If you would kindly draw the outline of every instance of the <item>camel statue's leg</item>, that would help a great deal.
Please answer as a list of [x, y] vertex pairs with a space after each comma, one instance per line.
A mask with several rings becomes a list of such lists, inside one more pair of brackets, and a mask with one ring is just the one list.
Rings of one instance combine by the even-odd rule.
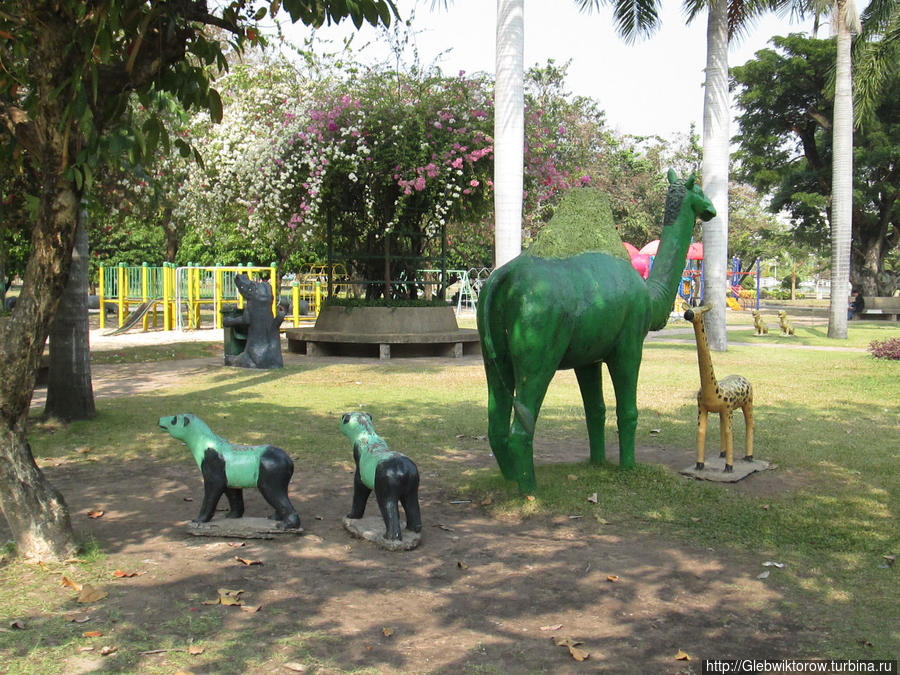
[[697, 448], [697, 460], [695, 470], [703, 470], [705, 465], [705, 446], [708, 423], [708, 410], [700, 404], [698, 410], [698, 425]]
[[514, 386], [511, 367], [508, 371], [508, 378], [506, 374], [505, 362], [499, 359], [486, 367], [486, 374], [488, 386], [488, 413], [489, 423], [488, 432], [491, 449], [505, 479], [512, 480], [516, 478], [513, 466], [512, 457], [509, 450], [510, 416], [513, 402], [512, 390]]
[[520, 491], [525, 494], [533, 494], [536, 489], [536, 483], [533, 460], [533, 447], [534, 425], [539, 413], [542, 402], [555, 370], [544, 372], [516, 373], [516, 399], [514, 403], [514, 413], [508, 441], [508, 446], [514, 473], [514, 478], [518, 483]]
[[754, 420], [752, 406], [752, 399], [742, 406], [745, 423], [745, 452], [744, 461], [753, 461], [754, 426]]
[[579, 384], [583, 402], [588, 433], [590, 450], [590, 463], [595, 464], [602, 464], [605, 460], [605, 432], [606, 410], [602, 389], [602, 363], [596, 363], [574, 369]]
[[622, 349], [623, 345], [616, 349], [616, 354], [607, 360], [607, 364], [614, 387], [616, 398], [617, 427], [619, 434], [619, 468], [629, 468], [634, 466], [635, 460], [635, 434], [638, 416], [636, 401], [637, 383], [641, 354], [641, 346], [639, 342], [636, 350], [630, 348]]
[[733, 415], [733, 410], [727, 409], [720, 412], [720, 419], [722, 451], [725, 458], [725, 466], [723, 472], [728, 473], [733, 472], [733, 431], [732, 427]]

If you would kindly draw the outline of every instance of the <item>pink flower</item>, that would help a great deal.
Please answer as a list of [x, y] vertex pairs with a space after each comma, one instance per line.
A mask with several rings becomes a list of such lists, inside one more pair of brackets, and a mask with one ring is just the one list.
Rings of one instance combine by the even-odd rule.
[[469, 184], [470, 184], [471, 187], [476, 187], [479, 185], [479, 181], [476, 179], [472, 179]]
[[414, 181], [414, 186], [417, 191], [421, 191], [425, 189], [426, 185], [426, 181], [425, 181], [424, 177], [420, 176]]
[[457, 158], [452, 161], [454, 162], [451, 162], [451, 166], [456, 169], [458, 169], [462, 168], [463, 162], [462, 158], [458, 157]]

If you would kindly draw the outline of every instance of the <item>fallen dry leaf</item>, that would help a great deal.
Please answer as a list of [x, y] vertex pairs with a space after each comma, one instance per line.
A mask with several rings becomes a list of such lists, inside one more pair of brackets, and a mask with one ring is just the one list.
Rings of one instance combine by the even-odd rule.
[[263, 605], [243, 605], [242, 603], [238, 603], [240, 606], [240, 610], [249, 613], [255, 613], [260, 611]]
[[87, 446], [83, 446], [76, 449], [75, 452], [79, 454], [87, 454], [91, 452], [91, 448]]
[[307, 668], [305, 665], [299, 663], [293, 662], [283, 663], [282, 667], [293, 672], [306, 672]]
[[763, 572], [757, 576], [757, 579], [765, 579], [769, 577], [770, 576], [770, 572], [768, 570]]
[[69, 564], [76, 564], [84, 562], [81, 559], [77, 558], [69, 558], [65, 560], [64, 559], [64, 563]]
[[578, 479], [577, 475], [573, 474], [568, 474], [567, 479], [573, 481], [579, 480]]
[[227, 546], [234, 548], [239, 548], [247, 546], [246, 542], [241, 541], [243, 542], [227, 542]]
[[527, 495], [526, 498], [527, 501], [535, 501], [536, 497], [533, 495]]
[[65, 576], [64, 575], [61, 579], [62, 586], [70, 588], [79, 593], [82, 589], [82, 586]]
[[96, 519], [100, 518], [105, 514], [105, 510], [92, 510], [87, 513], [88, 517], [92, 519]]
[[894, 555], [887, 555], [887, 554], [882, 556], [885, 561], [886, 559], [888, 566], [892, 566], [896, 560], [896, 556]]
[[104, 634], [102, 632], [94, 630], [95, 631], [86, 631], [81, 634], [83, 635], [81, 636], [90, 638], [95, 637], [100, 637]]
[[382, 630], [383, 635], [386, 637], [390, 637], [394, 634], [392, 629], [388, 627], [384, 627]]
[[109, 594], [89, 584], [84, 584], [77, 598], [77, 602], [82, 604], [93, 603], [103, 599]]
[[114, 646], [103, 646], [100, 651], [101, 655], [106, 656], [112, 654], [116, 652], [118, 648]]
[[675, 660], [680, 660], [689, 661], [692, 659], [691, 658], [688, 654], [683, 651], [679, 649], [675, 656]]
[[196, 656], [201, 654], [206, 650], [202, 647], [197, 645], [191, 645], [188, 649], [188, 654]]
[[464, 570], [469, 568], [468, 564], [462, 561], [457, 561], [457, 565], [459, 569], [463, 569]]
[[572, 646], [568, 646], [569, 652], [573, 659], [579, 662], [582, 662], [590, 657], [590, 653], [585, 650], [581, 649]]
[[485, 506], [493, 504], [492, 503], [492, 497], [490, 496], [486, 496], [479, 504]]
[[88, 622], [92, 618], [86, 614], [77, 614], [72, 616], [69, 620], [71, 622], [77, 623], [79, 624]]
[[218, 596], [218, 603], [227, 606], [239, 606], [243, 604], [239, 596], [245, 591], [241, 590], [221, 589], [217, 590]]
[[18, 630], [24, 630], [26, 627], [25, 623], [21, 620], [13, 620], [10, 624], [10, 628]]
[[116, 570], [112, 573], [114, 577], [119, 578], [130, 578], [140, 576], [144, 572], [128, 572], [121, 570]]
[[874, 646], [873, 643], [868, 640], [863, 638], [859, 638], [858, 640], [857, 638], [857, 643], [865, 647], [870, 647], [870, 648]]
[[598, 493], [595, 492], [587, 498], [587, 501], [591, 503], [598, 503]]
[[574, 647], [583, 644], [583, 642], [575, 640], [570, 637], [561, 637], [553, 636], [551, 639], [556, 646]]
[[257, 565], [261, 565], [263, 564], [261, 560], [253, 560], [247, 559], [237, 556], [236, 555], [234, 559], [246, 566]]
[[607, 575], [607, 581], [612, 582], [618, 582], [619, 580], [619, 576], [617, 575]]
[[83, 646], [85, 647], [80, 647], [78, 651], [81, 653], [90, 652], [94, 651], [96, 647], [92, 646]]
[[563, 624], [552, 624], [554, 625], [549, 625], [543, 626], [538, 629], [541, 631], [555, 631], [561, 629], [563, 626]]

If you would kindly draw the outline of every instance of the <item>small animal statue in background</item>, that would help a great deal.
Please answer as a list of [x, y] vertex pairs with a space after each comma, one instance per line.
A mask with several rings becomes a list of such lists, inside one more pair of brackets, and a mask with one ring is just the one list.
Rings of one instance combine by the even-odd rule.
[[760, 335], [768, 334], [768, 329], [767, 325], [765, 321], [758, 310], [753, 310], [752, 315], [754, 320], [755, 334]]
[[224, 493], [228, 500], [230, 509], [225, 518], [241, 518], [244, 512], [243, 488], [257, 487], [265, 499], [275, 510], [275, 519], [280, 527], [287, 529], [300, 529], [300, 520], [286, 493], [294, 470], [293, 462], [283, 449], [271, 445], [253, 446], [232, 444], [213, 433], [201, 419], [192, 414], [179, 414], [172, 416], [165, 416], [159, 419], [159, 426], [187, 445], [201, 470], [204, 482], [204, 496], [200, 511], [193, 523], [204, 523], [211, 520], [220, 497]]
[[235, 285], [245, 301], [242, 315], [236, 316], [222, 315], [223, 327], [241, 327], [246, 331], [247, 339], [244, 351], [236, 355], [225, 354], [225, 365], [261, 369], [283, 368], [283, 361], [279, 328], [285, 316], [284, 311], [279, 308], [273, 316], [274, 295], [271, 284], [267, 281], [252, 281], [245, 273], [235, 276]]
[[364, 412], [343, 413], [340, 424], [341, 432], [349, 438], [353, 444], [354, 458], [356, 465], [352, 506], [347, 518], [358, 519], [363, 517], [368, 497], [374, 489], [386, 530], [385, 540], [402, 540], [398, 503], [402, 504], [406, 517], [407, 525], [406, 529], [415, 532], [421, 532], [421, 519], [418, 498], [419, 476], [417, 466], [405, 455], [390, 450], [384, 440], [380, 438], [374, 430], [371, 416]]
[[738, 375], [729, 375], [719, 380], [715, 379], [709, 347], [702, 316], [711, 309], [710, 304], [685, 311], [684, 318], [693, 324], [697, 346], [701, 385], [697, 395], [698, 407], [698, 437], [696, 470], [702, 470], [704, 466], [706, 433], [709, 412], [718, 412], [720, 416], [721, 456], [725, 457], [724, 473], [733, 473], [733, 434], [732, 429], [733, 413], [736, 408], [741, 408], [744, 415], [746, 435], [744, 461], [753, 461], [753, 437], [754, 425], [752, 405], [753, 401], [752, 386], [746, 378]]
[[786, 311], [782, 310], [778, 312], [781, 331], [783, 336], [794, 336], [794, 330], [793, 326], [791, 322], [787, 317]]

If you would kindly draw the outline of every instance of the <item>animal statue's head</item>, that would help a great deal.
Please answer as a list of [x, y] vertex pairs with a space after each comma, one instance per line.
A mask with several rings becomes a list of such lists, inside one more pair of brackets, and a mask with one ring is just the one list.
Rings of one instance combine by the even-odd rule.
[[175, 438], [181, 440], [185, 440], [189, 433], [194, 430], [188, 428], [193, 424], [195, 426], [204, 424], [195, 415], [188, 413], [171, 416], [164, 416], [159, 419], [159, 426], [170, 433]]
[[703, 221], [708, 221], [716, 215], [716, 209], [697, 183], [694, 174], [683, 180], [679, 179], [674, 171], [670, 169], [667, 174], [669, 183], [669, 187], [665, 205], [664, 226], [672, 224], [676, 219], [684, 201], [688, 198], [695, 216]]
[[686, 310], [684, 314], [684, 319], [696, 325], [700, 323], [702, 320], [703, 315], [711, 309], [711, 305], [708, 304]]
[[757, 319], [760, 317], [760, 312], [757, 310], [752, 310], [752, 312], [751, 313], [754, 318]]
[[782, 310], [781, 309], [778, 313], [779, 318], [786, 318], [786, 315], [787, 317], [786, 311]]
[[267, 281], [252, 281], [245, 273], [235, 276], [234, 282], [238, 290], [247, 301], [251, 300], [260, 301], [264, 303], [271, 303], [273, 300], [273, 292], [271, 284]]
[[342, 433], [352, 440], [356, 439], [362, 434], [374, 435], [375, 433], [371, 415], [365, 412], [354, 412], [350, 413], [345, 413], [341, 416], [340, 429]]

